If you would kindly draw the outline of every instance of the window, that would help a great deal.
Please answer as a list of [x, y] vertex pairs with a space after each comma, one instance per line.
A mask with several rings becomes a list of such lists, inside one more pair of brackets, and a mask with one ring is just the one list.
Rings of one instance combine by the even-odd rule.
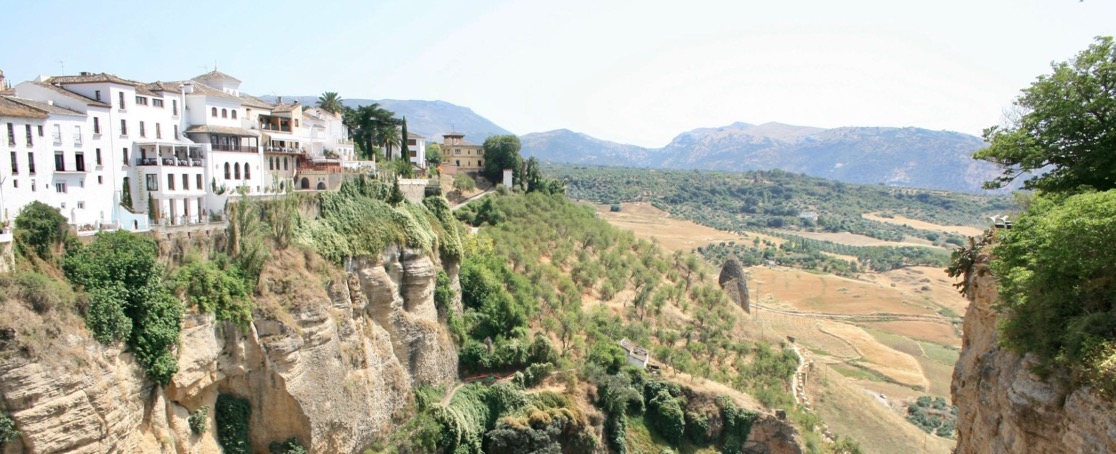
[[136, 96], [135, 99], [137, 105], [148, 105], [148, 102], [146, 97], [140, 96]]
[[147, 190], [152, 191], [159, 191], [159, 185], [158, 178], [157, 174], [149, 174], [145, 175]]
[[223, 118], [227, 118], [228, 116], [228, 114], [227, 109], [221, 109], [221, 117]]
[[32, 126], [30, 124], [26, 125], [25, 124], [26, 140], [26, 145], [29, 147], [33, 146], [32, 130]]
[[231, 179], [230, 168], [230, 164], [226, 162], [224, 165], [224, 177], [226, 180]]
[[64, 172], [65, 168], [64, 157], [63, 152], [59, 151], [56, 151], [54, 157], [55, 171], [60, 172]]
[[294, 119], [294, 127], [299, 127], [299, 121], [298, 119]]
[[96, 147], [95, 152], [95, 165], [100, 166], [102, 165], [102, 156], [101, 149]]
[[211, 110], [211, 116], [213, 117], [217, 117], [217, 109], [216, 107], [212, 107]]
[[480, 166], [483, 166], [483, 160], [478, 160], [478, 164], [476, 165]]
[[167, 190], [171, 191], [175, 190], [175, 184], [174, 175], [168, 173], [167, 178]]
[[38, 125], [37, 128], [38, 135], [39, 137], [43, 137], [44, 135], [44, 130], [42, 125]]
[[61, 125], [57, 124], [54, 124], [52, 130], [52, 137], [54, 145], [61, 145], [62, 142]]
[[[19, 180], [17, 179], [13, 179], [13, 188], [18, 188], [19, 186], [18, 184]], [[32, 183], [32, 189], [34, 192], [34, 183]]]
[[101, 134], [100, 124], [99, 121], [99, 117], [93, 117], [93, 131], [95, 135], [97, 135]]
[[7, 123], [8, 144], [13, 147], [16, 145], [16, 141], [14, 133], [14, 127], [13, 123]]
[[121, 132], [121, 136], [127, 136], [127, 125], [126, 120], [122, 119], [120, 120]]
[[67, 190], [66, 183], [62, 182], [58, 182], [60, 183], [55, 183], [55, 188], [57, 193], [67, 193]]
[[129, 161], [128, 156], [128, 149], [129, 148], [125, 147], [123, 148], [122, 159], [124, 164], [128, 166]]
[[157, 139], [161, 139], [162, 138], [161, 131], [161, 125], [160, 123], [156, 123], [156, 137]]
[[195, 188], [200, 190], [203, 189], [202, 176], [201, 174], [195, 174], [196, 178], [196, 183]]
[[234, 166], [234, 173], [235, 179], [241, 179], [240, 163], [235, 163]]
[[410, 157], [412, 158], [416, 158], [417, 156], [417, 151], [413, 150], [411, 150], [410, 153]]
[[84, 209], [85, 207], [84, 201], [78, 201], [77, 204], [77, 208], [80, 209]]
[[95, 90], [95, 99], [99, 101], [101, 100], [101, 91], [99, 90]]
[[284, 170], [289, 170], [288, 163], [288, 159], [289, 158], [285, 157], [283, 159], [283, 166]]
[[189, 190], [189, 184], [188, 175], [186, 174], [181, 174], [181, 178], [182, 188], [184, 190]]
[[178, 108], [177, 101], [176, 99], [172, 99], [172, 115], [178, 115]]
[[74, 144], [77, 148], [83, 145], [83, 141], [81, 131], [81, 125], [74, 125]]
[[250, 167], [248, 163], [245, 163], [244, 168], [244, 179], [250, 179]]
[[455, 164], [456, 166], [460, 166], [460, 160], [455, 160]]
[[30, 152], [27, 153], [29, 166], [28, 165], [29, 173], [30, 175], [34, 175], [36, 172], [35, 168], [34, 153]]
[[179, 129], [178, 125], [174, 125], [173, 127], [174, 131], [174, 139], [177, 140], [180, 138], [179, 133]]
[[145, 122], [143, 121], [139, 121], [139, 133], [140, 137], [146, 137], [145, 128]]
[[271, 157], [269, 157], [269, 170], [275, 170], [275, 158]]
[[99, 175], [97, 177], [98, 184], [103, 184], [103, 176]]
[[122, 91], [118, 93], [119, 95], [119, 109], [123, 110], [124, 108], [125, 110], [125, 93]]
[[460, 155], [460, 151], [462, 150], [459, 149], [454, 149], [454, 154], [456, 155]]
[[237, 112], [235, 109], [231, 111], [231, 118], [233, 119], [237, 119]]
[[81, 172], [85, 172], [86, 170], [85, 166], [84, 153], [82, 152], [75, 152], [75, 167], [76, 171]]
[[19, 171], [18, 172], [17, 153], [13, 151], [13, 152], [10, 153], [11, 163], [11, 173], [14, 175], [18, 175]]
[[152, 103], [153, 107], [163, 108], [164, 106], [164, 101], [161, 99], [152, 99]]

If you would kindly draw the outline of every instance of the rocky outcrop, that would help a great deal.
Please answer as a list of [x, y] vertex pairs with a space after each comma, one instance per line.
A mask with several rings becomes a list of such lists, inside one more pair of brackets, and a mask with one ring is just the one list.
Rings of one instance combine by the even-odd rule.
[[729, 298], [746, 312], [750, 313], [749, 291], [747, 285], [747, 277], [740, 263], [734, 258], [730, 257], [723, 266], [718, 279], [719, 284]]
[[[352, 453], [388, 435], [409, 410], [412, 387], [426, 384], [446, 386], [456, 378], [457, 352], [434, 307], [433, 294], [437, 264], [418, 250], [391, 248], [379, 257], [354, 257], [349, 274], [323, 270], [321, 261], [296, 252], [280, 252], [261, 278], [262, 293], [255, 321], [244, 327], [216, 321], [212, 315], [186, 316], [177, 350], [179, 370], [167, 387], [158, 387], [145, 378], [129, 353], [97, 343], [86, 333], [66, 335], [71, 348], [54, 361], [10, 360], [0, 365], [0, 407], [15, 418], [23, 438], [6, 446], [3, 453], [221, 453], [215, 438], [215, 403], [219, 394], [234, 394], [251, 403], [249, 434], [255, 452], [266, 452], [268, 443], [294, 437], [315, 453]], [[209, 431], [199, 436], [190, 432], [188, 416], [201, 407], [209, 407]]]
[[988, 268], [987, 256], [981, 257], [968, 279], [968, 291], [971, 301], [964, 320], [963, 348], [953, 374], [952, 399], [959, 410], [957, 453], [1089, 453], [1116, 452], [1116, 406], [1089, 387], [1070, 387], [1066, 376], [1055, 372], [1044, 379], [1030, 372], [1036, 358], [1002, 349], [998, 346], [997, 313], [992, 306], [997, 298], [996, 282]]
[[744, 447], [745, 452], [756, 454], [799, 454], [803, 452], [797, 436], [797, 431], [793, 426], [770, 415], [763, 415], [754, 422]]

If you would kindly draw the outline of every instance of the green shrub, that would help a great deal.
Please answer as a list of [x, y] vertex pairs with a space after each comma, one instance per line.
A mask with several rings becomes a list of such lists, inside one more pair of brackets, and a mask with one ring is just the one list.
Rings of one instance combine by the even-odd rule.
[[24, 207], [16, 217], [14, 223], [13, 235], [17, 251], [24, 255], [32, 254], [49, 261], [54, 255], [53, 250], [61, 244], [67, 233], [67, 224], [66, 219], [57, 209], [38, 201], [34, 201]]
[[183, 307], [162, 282], [162, 267], [157, 264], [157, 246], [151, 238], [122, 231], [98, 233], [94, 241], [87, 246], [68, 250], [63, 262], [63, 269], [68, 279], [76, 285], [84, 287], [90, 296], [90, 306], [85, 316], [87, 324], [98, 341], [109, 342], [125, 339], [137, 360], [151, 378], [161, 385], [166, 385], [177, 370], [177, 360], [170, 350], [178, 340]]
[[269, 452], [272, 454], [307, 454], [308, 452], [301, 444], [297, 438], [298, 437], [292, 437], [282, 442], [274, 441], [269, 444]]
[[217, 438], [225, 454], [251, 454], [252, 450], [248, 436], [249, 424], [251, 409], [249, 401], [243, 398], [226, 394], [220, 394], [217, 399], [215, 416], [217, 428]]
[[677, 445], [682, 441], [686, 426], [685, 417], [679, 400], [675, 398], [666, 390], [662, 389], [648, 403], [648, 409], [647, 416], [652, 427], [666, 440], [673, 445]]
[[188, 420], [188, 424], [192, 432], [196, 435], [204, 434], [208, 429], [207, 425], [209, 408], [208, 406], [203, 406], [189, 415]]
[[16, 275], [15, 280], [18, 290], [18, 295], [22, 300], [30, 305], [32, 309], [41, 314], [45, 313], [56, 308], [73, 304], [75, 297], [69, 286], [41, 274], [33, 272], [24, 272]]
[[6, 413], [0, 413], [0, 446], [4, 445], [8, 442], [21, 436], [21, 432], [16, 429], [15, 421], [10, 418]]
[[1116, 189], [1105, 192], [1088, 193], [1065, 197], [1045, 195], [1036, 197], [1010, 230], [1002, 231], [999, 244], [993, 250], [992, 270], [999, 279], [1001, 303], [999, 307], [1006, 315], [1001, 324], [1003, 344], [1018, 352], [1032, 352], [1042, 359], [1047, 369], [1062, 367], [1074, 372], [1078, 378], [1088, 380], [1097, 374], [1099, 363], [1106, 358], [1094, 354], [1116, 340], [1116, 300], [1112, 297], [1116, 292], [1116, 251], [1112, 246], [1116, 241]]
[[215, 261], [200, 261], [184, 265], [175, 272], [174, 280], [178, 289], [184, 292], [189, 302], [204, 313], [215, 313], [218, 320], [229, 321], [245, 327], [252, 319], [252, 302], [249, 298], [249, 287], [236, 265], [228, 264], [228, 269], [220, 269]]
[[458, 190], [463, 191], [470, 191], [476, 189], [476, 181], [471, 177], [467, 174], [463, 173], [459, 173], [454, 176], [453, 183], [453, 187]]

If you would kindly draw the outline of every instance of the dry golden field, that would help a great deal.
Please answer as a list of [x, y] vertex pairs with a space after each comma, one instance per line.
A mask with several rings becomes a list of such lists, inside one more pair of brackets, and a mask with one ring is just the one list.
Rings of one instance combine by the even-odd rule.
[[900, 225], [906, 225], [918, 229], [935, 231], [952, 234], [957, 234], [965, 236], [979, 236], [983, 233], [983, 229], [977, 227], [967, 226], [945, 226], [908, 218], [901, 216], [896, 216], [889, 218], [882, 217], [874, 213], [867, 213], [862, 215], [863, 218], [875, 221]]
[[[959, 320], [968, 305], [941, 268], [911, 267], [883, 273], [863, 273], [853, 278], [821, 274], [793, 268], [760, 266], [747, 269], [754, 313], [742, 322], [745, 328], [764, 338], [780, 339], [791, 335], [825, 375], [825, 385], [819, 381], [807, 383], [807, 393], [814, 397], [819, 412], [837, 433], [850, 435], [861, 441], [867, 452], [949, 452], [954, 442], [925, 434], [902, 419], [908, 402], [927, 394], [948, 398], [953, 366], [960, 346]], [[724, 241], [750, 241], [756, 236], [781, 244], [782, 239], [749, 233], [742, 235], [717, 230], [674, 218], [649, 204], [623, 204], [621, 212], [610, 212], [608, 206], [597, 206], [599, 216], [617, 227], [633, 231], [639, 238], [654, 239], [667, 250], [690, 251], [697, 247]], [[805, 235], [800, 231], [791, 233], [854, 245], [928, 245], [923, 239], [899, 244], [851, 234], [825, 234]], [[962, 233], [980, 232], [973, 227], [939, 226], [901, 218], [878, 220], [900, 222], [922, 229]]]

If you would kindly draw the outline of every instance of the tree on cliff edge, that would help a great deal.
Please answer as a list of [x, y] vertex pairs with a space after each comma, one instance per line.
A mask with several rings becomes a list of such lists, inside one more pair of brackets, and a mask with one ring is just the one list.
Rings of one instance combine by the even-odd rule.
[[1024, 188], [1058, 192], [1076, 192], [1090, 188], [1101, 191], [1116, 188], [1116, 47], [1112, 37], [1097, 37], [1094, 44], [1067, 62], [1053, 63], [1053, 74], [1039, 76], [1013, 103], [1020, 114], [1010, 125], [990, 127], [982, 134], [989, 146], [977, 152], [974, 158], [993, 162], [1003, 169], [1004, 174], [984, 184], [987, 189], [1001, 188], [1026, 173], [1046, 172], [1025, 181]]

